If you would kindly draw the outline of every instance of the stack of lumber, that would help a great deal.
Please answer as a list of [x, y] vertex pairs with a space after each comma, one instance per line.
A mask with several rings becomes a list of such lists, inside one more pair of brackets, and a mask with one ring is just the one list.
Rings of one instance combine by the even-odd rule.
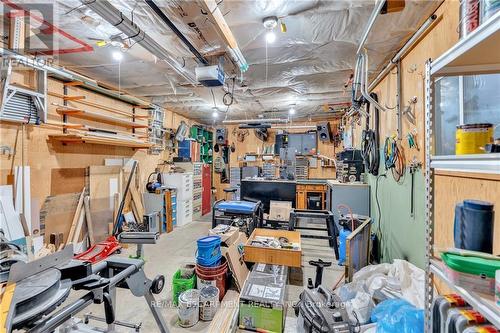
[[[62, 134], [48, 135], [51, 140], [59, 141], [65, 144], [84, 143], [119, 146], [134, 148], [149, 148], [154, 145], [147, 140], [148, 136], [147, 133], [136, 134], [135, 129], [147, 129], [149, 126], [146, 120], [149, 116], [129, 112], [90, 102], [84, 100], [86, 96], [71, 96], [56, 94], [52, 94], [63, 99], [71, 102], [80, 103], [92, 108], [98, 108], [100, 111], [93, 111], [57, 103], [51, 103], [56, 107], [56, 111], [65, 117], [63, 122], [48, 122], [47, 126], [54, 126], [63, 128], [66, 131]], [[88, 125], [71, 123], [67, 121], [67, 117], [77, 118], [114, 126], [113, 128], [104, 128]], [[117, 130], [116, 127], [121, 127], [128, 130]]]
[[[40, 212], [40, 225], [41, 233], [44, 237], [44, 246], [37, 256], [41, 257], [57, 251], [70, 244], [76, 245], [91, 246], [106, 239], [112, 232], [113, 227], [127, 181], [130, 176], [130, 167], [118, 165], [89, 166], [87, 184], [79, 193], [64, 193], [64, 190], [74, 188], [84, 181], [82, 174], [79, 170], [55, 170], [54, 174], [67, 174], [71, 176], [65, 186], [52, 186], [54, 195], [48, 196], [45, 201]], [[123, 214], [131, 212], [136, 223], [142, 223], [144, 212], [144, 207], [137, 174], [132, 179], [124, 204]], [[85, 249], [76, 249], [80, 251]]]
[[239, 309], [238, 305], [239, 299], [239, 293], [229, 289], [226, 293], [221, 303], [219, 308], [206, 332], [211, 333], [232, 333], [236, 331], [238, 323], [238, 319]]
[[[70, 244], [75, 245], [83, 242], [84, 246], [95, 244], [94, 229], [90, 212], [90, 200], [85, 188], [79, 193], [65, 194], [47, 197], [40, 213], [41, 229], [44, 236], [44, 247], [37, 253], [37, 257], [42, 257], [59, 250]], [[71, 221], [70, 226], [67, 221]]]

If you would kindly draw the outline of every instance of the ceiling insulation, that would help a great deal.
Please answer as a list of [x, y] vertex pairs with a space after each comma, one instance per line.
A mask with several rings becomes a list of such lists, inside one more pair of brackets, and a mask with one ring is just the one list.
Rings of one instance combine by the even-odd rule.
[[[151, 54], [138, 43], [128, 41], [121, 64], [112, 58], [112, 54], [121, 48], [110, 43], [100, 47], [96, 45], [96, 39], [108, 40], [121, 32], [78, 0], [57, 1], [55, 25], [93, 46], [95, 51], [60, 55], [57, 61], [68, 68], [124, 90], [129, 93], [164, 106], [181, 114], [205, 123], [213, 123], [212, 114], [215, 106], [221, 115], [216, 120], [254, 118], [268, 110], [282, 117], [292, 106], [296, 111], [294, 118], [306, 118], [325, 115], [325, 105], [350, 101], [350, 90], [346, 91], [344, 85], [353, 70], [356, 49], [374, 6], [374, 1], [343, 0], [329, 1], [257, 0], [225, 0], [217, 2], [249, 66], [248, 72], [241, 74], [226, 56], [225, 70], [228, 76], [225, 87], [210, 88], [191, 85], [165, 62]], [[440, 2], [434, 1], [407, 0], [404, 11], [380, 15], [366, 43], [371, 62], [370, 69], [373, 75], [433, 12]], [[198, 1], [158, 1], [157, 4], [200, 53], [210, 59], [210, 54], [222, 54], [227, 48]], [[199, 65], [191, 52], [144, 1], [125, 1], [111, 0], [111, 4], [168, 51], [171, 57], [184, 66], [185, 70], [194, 73], [194, 68]], [[278, 26], [275, 31], [277, 37], [275, 42], [266, 46], [265, 35], [262, 18], [276, 15], [286, 26], [286, 33], [281, 33]], [[231, 90], [234, 77], [234, 102], [228, 109], [222, 102], [224, 93]], [[29, 7], [29, 2], [17, 1], [19, 5]]]

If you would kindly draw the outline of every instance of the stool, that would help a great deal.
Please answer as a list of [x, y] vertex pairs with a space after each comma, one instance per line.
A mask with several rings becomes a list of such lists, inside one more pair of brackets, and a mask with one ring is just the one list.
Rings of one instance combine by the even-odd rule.
[[236, 188], [226, 188], [222, 190], [226, 193], [225, 196], [225, 200], [228, 201], [229, 201], [227, 197], [228, 193], [233, 193], [237, 192], [238, 189]]

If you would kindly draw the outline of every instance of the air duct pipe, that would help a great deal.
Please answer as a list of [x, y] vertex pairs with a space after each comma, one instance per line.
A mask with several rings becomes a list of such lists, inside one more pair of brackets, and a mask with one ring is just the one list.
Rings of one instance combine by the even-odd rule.
[[164, 61], [176, 71], [180, 75], [190, 83], [194, 85], [198, 84], [194, 76], [194, 74], [188, 71], [164, 48], [148, 35], [116, 8], [106, 0], [80, 0], [82, 4], [87, 6], [109, 23], [118, 29], [129, 38], [136, 42], [155, 56]]
[[[368, 55], [366, 49], [361, 56], [362, 58], [361, 69], [362, 67], [361, 82], [361, 92], [364, 98], [380, 110], [385, 111], [383, 112], [387, 111], [386, 108], [381, 106], [376, 100], [371, 97], [367, 89], [368, 77]], [[365, 116], [369, 115], [365, 112], [364, 116]]]
[[257, 119], [252, 119], [232, 120], [224, 120], [223, 123], [226, 124], [236, 124], [255, 123], [284, 123], [288, 122], [288, 119], [284, 118], [272, 118], [270, 119], [261, 118]]
[[428, 18], [422, 25], [397, 53], [389, 62], [368, 87], [368, 91], [372, 91], [383, 79], [397, 64], [399, 60], [407, 54], [407, 53], [414, 45], [428, 30], [437, 20], [438, 16], [434, 14]]
[[36, 68], [47, 71], [48, 75], [64, 81], [80, 81], [85, 88], [131, 104], [136, 105], [149, 105], [149, 103], [133, 96], [120, 94], [108, 89], [99, 86], [97, 82], [87, 77], [64, 68], [61, 68], [48, 65], [41, 59], [33, 58], [18, 54], [10, 50], [4, 48], [0, 48], [0, 55], [14, 59], [21, 64], [25, 63], [31, 65]]
[[358, 47], [356, 54], [360, 54], [362, 50], [363, 49], [370, 32], [374, 25], [378, 16], [382, 9], [386, 1], [387, 0], [378, 0], [375, 5], [375, 7], [369, 19], [368, 24], [364, 32]]

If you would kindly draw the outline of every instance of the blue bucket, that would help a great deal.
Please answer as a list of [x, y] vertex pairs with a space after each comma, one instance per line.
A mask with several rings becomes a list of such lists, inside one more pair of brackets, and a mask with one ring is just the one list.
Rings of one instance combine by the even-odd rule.
[[206, 267], [210, 267], [218, 265], [222, 256], [220, 248], [221, 240], [220, 236], [207, 236], [201, 238], [197, 240], [197, 248], [198, 246], [197, 255], [197, 262], [198, 264]]

